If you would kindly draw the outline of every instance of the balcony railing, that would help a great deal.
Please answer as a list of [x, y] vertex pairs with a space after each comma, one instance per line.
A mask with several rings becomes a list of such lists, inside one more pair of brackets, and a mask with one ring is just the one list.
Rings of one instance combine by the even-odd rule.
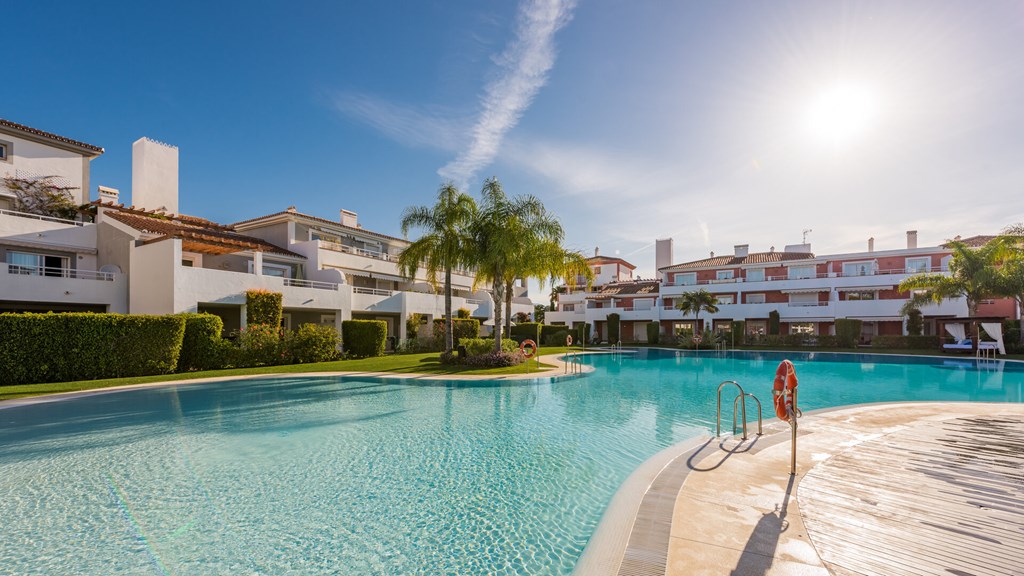
[[828, 306], [832, 302], [823, 302], [820, 301], [816, 302], [791, 302], [787, 303], [787, 307], [807, 307]]
[[353, 289], [353, 293], [360, 294], [364, 294], [380, 296], [386, 296], [388, 297], [393, 295], [394, 291], [388, 290], [370, 288], [354, 287]]
[[47, 216], [28, 213], [4, 209], [0, 209], [0, 214], [20, 217], [71, 225], [80, 226], [84, 226], [83, 222]]
[[63, 278], [106, 281], [114, 281], [114, 274], [110, 272], [105, 272], [88, 270], [50, 267], [42, 267], [11, 264], [7, 264], [7, 273], [13, 275], [22, 275]]
[[670, 282], [664, 284], [664, 286], [682, 286], [709, 285], [727, 283], [740, 283], [786, 281], [812, 279], [837, 278], [862, 277], [892, 275], [946, 272], [947, 268], [939, 267], [912, 269], [890, 269], [852, 273], [832, 272], [809, 275], [799, 275], [791, 277], [787, 275], [777, 276], [766, 276], [762, 279], [752, 279], [742, 278], [701, 280], [694, 282], [684, 282], [680, 283]]
[[398, 254], [392, 255], [384, 252], [369, 250], [321, 240], [320, 247], [328, 250], [388, 261], [397, 260]]
[[466, 304], [475, 305], [481, 305], [485, 304], [485, 300], [473, 299], [467, 299], [465, 300]]
[[336, 283], [317, 281], [313, 281], [300, 279], [284, 278], [284, 285], [286, 286], [303, 287], [317, 289], [337, 291], [339, 285]]

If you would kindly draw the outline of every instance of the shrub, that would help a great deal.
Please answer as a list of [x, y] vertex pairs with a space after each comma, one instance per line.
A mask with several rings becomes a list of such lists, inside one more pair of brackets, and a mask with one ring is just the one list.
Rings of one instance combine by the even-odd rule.
[[456, 318], [461, 319], [470, 319], [470, 310], [466, 308], [462, 307], [456, 311]]
[[265, 324], [250, 324], [240, 330], [238, 338], [238, 343], [242, 353], [238, 359], [247, 366], [274, 365], [286, 363], [288, 359], [284, 356], [285, 352], [281, 340], [281, 327]]
[[[479, 336], [480, 324], [479, 320], [470, 318], [467, 319], [457, 318], [453, 320], [453, 342], [456, 343], [463, 338], [475, 338]], [[444, 349], [445, 344], [446, 324], [445, 319], [440, 318], [433, 321], [433, 330], [434, 338], [439, 346], [439, 349]]]
[[504, 352], [491, 352], [483, 355], [471, 356], [465, 359], [465, 365], [477, 367], [485, 367], [489, 368], [514, 366], [522, 363], [525, 359], [523, 355], [518, 352]]
[[276, 327], [281, 325], [283, 294], [263, 289], [251, 289], [246, 292], [246, 307], [247, 323], [251, 325], [268, 325]]
[[871, 346], [875, 348], [886, 349], [936, 349], [940, 347], [940, 340], [938, 336], [886, 336], [873, 336]]
[[741, 320], [733, 320], [731, 323], [731, 337], [733, 338], [733, 342], [737, 345], [741, 345], [745, 344], [746, 340], [745, 321]]
[[816, 338], [816, 346], [823, 348], [837, 348], [844, 347], [839, 344], [838, 337], [831, 335], [818, 335]]
[[562, 326], [560, 330], [550, 330], [542, 337], [543, 345], [550, 346], [565, 346], [567, 338], [570, 334], [569, 328]]
[[444, 351], [439, 355], [439, 360], [442, 365], [454, 365], [459, 364], [459, 358], [455, 352]]
[[528, 339], [534, 340], [536, 342], [541, 342], [541, 324], [535, 322], [522, 323], [512, 327], [508, 337], [519, 342]]
[[162, 316], [80, 313], [14, 314], [0, 314], [0, 384], [36, 383], [162, 374], [173, 372], [178, 362], [185, 330], [185, 320], [177, 316]]
[[[530, 316], [527, 312], [515, 312], [514, 318], [514, 322], [519, 323], [524, 323], [530, 321]], [[542, 322], [542, 319], [537, 321]]]
[[620, 315], [617, 313], [612, 313], [607, 315], [608, 330], [609, 340], [609, 344], [614, 344], [620, 341]]
[[423, 315], [418, 313], [412, 313], [407, 317], [406, 324], [406, 337], [409, 339], [417, 339], [419, 331], [423, 319]]
[[647, 332], [647, 340], [649, 344], [658, 344], [660, 336], [660, 323], [656, 321], [652, 321], [647, 324], [646, 328]]
[[769, 335], [780, 335], [780, 313], [776, 310], [769, 311], [768, 332]]
[[578, 323], [575, 327], [574, 343], [577, 345], [581, 345], [590, 342], [591, 334], [591, 324], [584, 322], [582, 323]]
[[852, 319], [842, 318], [835, 321], [835, 335], [838, 347], [847, 348], [852, 348], [856, 346], [859, 340], [862, 329], [862, 320], [858, 319]]
[[[466, 352], [468, 356], [484, 355], [492, 352], [494, 347], [494, 340], [489, 338], [463, 338], [459, 340], [458, 345], [466, 347]], [[514, 352], [518, 351], [518, 345], [514, 340], [508, 339], [502, 339], [502, 350], [506, 352]]]
[[203, 313], [197, 314], [178, 314], [185, 321], [184, 336], [176, 370], [178, 372], [185, 372], [195, 370], [204, 370], [220, 368], [222, 364], [220, 344], [223, 322], [221, 318], [215, 315]]
[[338, 348], [340, 344], [340, 338], [333, 326], [327, 326], [308, 323], [302, 325], [294, 332], [286, 336], [285, 341], [289, 358], [296, 363], [307, 363], [324, 362], [335, 360], [339, 357]]
[[913, 308], [908, 311], [906, 327], [909, 336], [918, 336], [922, 335], [924, 322], [923, 321], [923, 315], [919, 309]]
[[342, 323], [342, 331], [343, 343], [346, 351], [353, 356], [360, 357], [380, 356], [384, 354], [387, 331], [387, 322], [382, 320], [347, 320]]

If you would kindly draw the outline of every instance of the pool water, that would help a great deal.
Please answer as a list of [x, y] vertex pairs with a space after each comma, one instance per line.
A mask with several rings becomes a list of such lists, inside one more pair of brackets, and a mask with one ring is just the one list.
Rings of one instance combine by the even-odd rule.
[[[722, 355], [640, 349], [637, 353], [586, 357], [597, 371], [583, 377], [552, 382], [439, 382], [346, 378], [284, 378], [134, 390], [0, 410], [0, 572], [7, 574], [261, 574], [569, 574], [617, 488], [640, 463], [663, 448], [713, 429], [715, 390], [722, 380], [735, 379], [766, 402], [780, 353], [734, 353]], [[865, 402], [915, 400], [1022, 402], [1024, 363], [843, 354], [790, 354], [800, 378], [800, 404], [804, 410]]]

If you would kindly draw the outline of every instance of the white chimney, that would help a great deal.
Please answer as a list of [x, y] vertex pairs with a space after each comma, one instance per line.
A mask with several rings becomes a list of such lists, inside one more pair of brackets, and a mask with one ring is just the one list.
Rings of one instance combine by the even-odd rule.
[[599, 255], [599, 247], [595, 247], [594, 252], [594, 257], [598, 257]]
[[736, 258], [744, 257], [748, 256], [749, 250], [749, 245], [734, 245], [734, 254]]
[[868, 240], [868, 247], [867, 251], [870, 253], [874, 251], [874, 237], [870, 237]]
[[784, 248], [784, 252], [789, 253], [811, 253], [811, 243], [801, 243], [803, 244], [787, 245]]
[[147, 138], [141, 138], [132, 145], [132, 206], [149, 210], [163, 210], [169, 213], [178, 213], [178, 186], [179, 182], [178, 159], [178, 148], [170, 145]]
[[918, 247], [917, 238], [917, 230], [906, 231], [907, 239], [907, 249], [915, 249]]
[[358, 224], [357, 213], [348, 210], [342, 209], [340, 211], [340, 223], [344, 226], [355, 228], [359, 228]]
[[673, 260], [673, 238], [656, 239], [656, 269], [659, 270], [672, 264]]
[[118, 189], [102, 186], [98, 186], [98, 192], [99, 200], [106, 203], [118, 204], [119, 200], [119, 191]]

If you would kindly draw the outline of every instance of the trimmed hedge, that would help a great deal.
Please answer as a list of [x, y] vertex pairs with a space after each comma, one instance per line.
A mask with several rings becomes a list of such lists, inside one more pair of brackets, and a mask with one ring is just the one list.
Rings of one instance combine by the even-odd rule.
[[281, 325], [283, 306], [283, 294], [262, 289], [251, 289], [246, 292], [246, 306], [247, 324], [263, 324], [277, 327]]
[[[455, 318], [453, 321], [453, 342], [457, 344], [461, 338], [476, 338], [479, 336], [480, 326], [479, 320], [470, 318]], [[447, 324], [444, 318], [438, 318], [433, 320], [433, 336], [441, 343], [442, 349], [444, 346], [445, 337]]]
[[768, 327], [768, 335], [780, 335], [780, 315], [777, 310], [773, 310], [769, 312]]
[[660, 323], [656, 321], [652, 321], [647, 323], [646, 327], [647, 335], [647, 342], [650, 344], [658, 344], [660, 335]]
[[541, 328], [542, 324], [534, 322], [530, 322], [526, 323], [517, 324], [511, 327], [511, 330], [508, 336], [512, 339], [518, 342], [528, 339], [534, 340], [536, 342], [541, 342]]
[[[458, 346], [464, 346], [468, 356], [475, 356], [488, 354], [493, 352], [494, 346], [494, 340], [491, 338], [461, 338], [458, 342]], [[514, 340], [508, 339], [502, 339], [502, 351], [511, 353], [518, 351], [518, 345]]]
[[731, 331], [733, 342], [738, 345], [743, 345], [746, 341], [745, 321], [741, 320], [731, 320]]
[[620, 315], [617, 313], [612, 313], [607, 315], [608, 331], [608, 338], [609, 344], [615, 344], [620, 341]]
[[873, 336], [871, 344], [872, 348], [889, 349], [936, 349], [940, 348], [940, 340], [938, 336], [882, 336]]
[[915, 308], [908, 311], [906, 327], [909, 336], [921, 336], [923, 333], [923, 327], [924, 325], [922, 312], [918, 309]]
[[177, 316], [166, 316], [75, 313], [19, 314], [5, 313], [0, 315], [0, 384], [23, 384], [162, 374], [173, 372], [177, 366], [185, 331], [185, 319]]
[[854, 348], [859, 341], [862, 329], [862, 320], [858, 319], [853, 319], [841, 318], [835, 320], [835, 335], [838, 347], [849, 348]]
[[579, 345], [583, 345], [590, 342], [591, 334], [591, 324], [585, 322], [577, 324], [576, 328], [575, 326], [574, 344]]
[[359, 357], [382, 356], [384, 353], [387, 334], [387, 322], [382, 320], [348, 320], [342, 322], [342, 333], [345, 350], [351, 355]]
[[570, 331], [567, 326], [559, 326], [560, 330], [548, 330], [542, 333], [542, 343], [546, 346], [565, 346], [567, 337], [570, 335]]
[[178, 372], [215, 369], [220, 368], [223, 363], [222, 355], [221, 336], [223, 329], [223, 322], [221, 318], [215, 315], [206, 313], [188, 313], [176, 315], [185, 320], [184, 336], [176, 370]]

